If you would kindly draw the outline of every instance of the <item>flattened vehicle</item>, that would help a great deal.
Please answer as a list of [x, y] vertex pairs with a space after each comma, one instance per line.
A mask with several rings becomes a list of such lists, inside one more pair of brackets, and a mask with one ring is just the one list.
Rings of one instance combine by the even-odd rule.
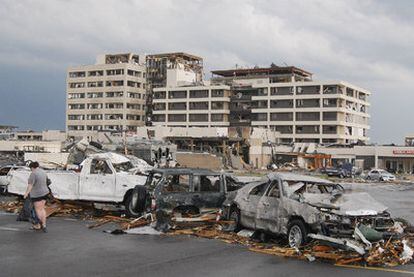
[[236, 228], [244, 227], [273, 233], [286, 235], [290, 246], [297, 247], [302, 245], [311, 237], [333, 241], [337, 238], [346, 239], [351, 239], [357, 227], [362, 224], [378, 231], [384, 231], [394, 224], [385, 206], [375, 200], [368, 193], [345, 193], [342, 186], [320, 178], [289, 173], [274, 173], [257, 182], [248, 184], [233, 194], [229, 195], [223, 205], [224, 216], [228, 219], [236, 221]]

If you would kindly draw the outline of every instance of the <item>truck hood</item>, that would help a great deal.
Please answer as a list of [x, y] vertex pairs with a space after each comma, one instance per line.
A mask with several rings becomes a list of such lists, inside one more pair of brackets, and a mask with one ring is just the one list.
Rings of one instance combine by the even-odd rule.
[[332, 195], [334, 194], [323, 194], [307, 193], [303, 193], [303, 202], [307, 203], [312, 206], [322, 209], [326, 209], [333, 213], [340, 215], [355, 216], [364, 216], [375, 215], [380, 214], [387, 210], [387, 207], [373, 198], [367, 193], [361, 192], [363, 193], [351, 193]]

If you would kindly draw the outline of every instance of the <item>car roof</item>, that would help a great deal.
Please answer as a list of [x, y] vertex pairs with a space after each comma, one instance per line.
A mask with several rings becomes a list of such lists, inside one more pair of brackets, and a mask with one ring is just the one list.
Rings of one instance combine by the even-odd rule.
[[285, 180], [308, 182], [312, 182], [324, 184], [332, 184], [334, 183], [328, 180], [312, 176], [301, 174], [282, 172], [277, 172], [275, 173], [271, 173], [267, 174], [267, 178], [270, 180], [280, 179]]
[[156, 168], [158, 169], [154, 169], [150, 171], [154, 173], [167, 174], [184, 174], [203, 175], [217, 175], [222, 174], [208, 169], [192, 168]]

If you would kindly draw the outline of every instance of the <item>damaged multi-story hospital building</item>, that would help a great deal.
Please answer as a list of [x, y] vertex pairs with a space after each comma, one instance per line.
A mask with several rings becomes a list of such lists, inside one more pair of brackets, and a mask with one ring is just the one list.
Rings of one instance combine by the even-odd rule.
[[70, 136], [100, 130], [136, 131], [138, 127], [146, 124], [174, 127], [251, 127], [268, 128], [280, 133], [280, 143], [300, 142], [327, 143], [338, 143], [345, 144], [368, 141], [367, 131], [369, 127], [369, 91], [343, 81], [317, 81], [312, 79], [312, 73], [293, 66], [277, 66], [273, 64], [265, 68], [243, 68], [212, 71], [212, 79], [203, 81], [203, 58], [184, 53], [168, 53], [144, 56], [132, 54], [111, 54], [99, 56], [95, 65], [78, 66], [69, 68], [67, 78], [67, 130]]

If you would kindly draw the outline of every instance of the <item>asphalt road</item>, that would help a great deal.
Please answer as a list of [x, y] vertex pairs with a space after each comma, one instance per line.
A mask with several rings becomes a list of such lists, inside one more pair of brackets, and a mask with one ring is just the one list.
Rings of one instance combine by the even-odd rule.
[[[91, 230], [86, 227], [87, 223], [82, 221], [62, 218], [51, 218], [48, 226], [49, 234], [30, 231], [28, 222], [16, 222], [16, 215], [0, 212], [0, 276], [125, 276], [129, 275], [140, 276], [319, 276], [347, 277], [352, 276], [400, 276], [414, 273], [414, 264], [388, 269], [344, 268], [321, 262], [310, 262], [284, 258], [251, 252], [244, 246], [229, 244], [220, 241], [204, 239], [187, 236], [143, 235], [111, 235], [98, 230]], [[388, 205], [393, 216], [403, 216], [414, 222], [412, 199], [414, 198], [414, 185], [392, 185], [378, 184], [366, 185], [352, 184], [352, 189], [356, 191], [369, 191], [375, 198]]]

